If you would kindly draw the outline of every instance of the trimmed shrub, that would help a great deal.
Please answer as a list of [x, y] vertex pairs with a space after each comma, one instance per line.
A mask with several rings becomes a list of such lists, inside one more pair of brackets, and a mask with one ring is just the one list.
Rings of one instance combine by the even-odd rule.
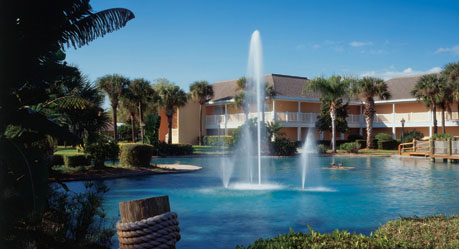
[[[331, 145], [331, 141], [329, 140], [319, 140], [318, 139], [317, 144], [322, 144], [328, 147], [332, 146]], [[336, 146], [338, 147], [342, 144], [349, 142], [348, 140], [336, 140]]]
[[95, 167], [104, 167], [105, 160], [110, 160], [115, 161], [118, 157], [119, 152], [119, 148], [118, 144], [114, 140], [114, 139], [107, 135], [98, 135], [93, 139], [94, 141], [89, 142], [87, 138], [85, 138], [85, 152], [89, 154], [91, 159], [93, 159]]
[[151, 145], [143, 144], [124, 144], [120, 146], [120, 161], [121, 165], [128, 167], [146, 167], [150, 166], [150, 162], [153, 155], [153, 148]]
[[323, 144], [319, 144], [317, 148], [317, 152], [320, 154], [325, 154], [327, 150], [327, 147]]
[[231, 136], [203, 136], [202, 141], [203, 141], [203, 145], [214, 146], [222, 146], [229, 145], [233, 143], [233, 137]]
[[374, 138], [378, 140], [379, 141], [386, 141], [391, 140], [393, 139], [391, 134], [385, 133], [378, 133]]
[[53, 155], [52, 159], [50, 163], [50, 166], [57, 166], [64, 165], [64, 157], [61, 155], [55, 155], [57, 154]]
[[[360, 150], [361, 149], [366, 148], [367, 144], [366, 143], [366, 139], [358, 139], [354, 141], [359, 145]], [[378, 139], [375, 139], [375, 137], [372, 141], [372, 146], [373, 144], [372, 148], [378, 148]]]
[[338, 147], [342, 150], [344, 150], [349, 153], [358, 153], [358, 151], [360, 148], [358, 143], [354, 142], [348, 142], [350, 143], [345, 143], [339, 146], [341, 147]]
[[192, 145], [188, 144], [168, 144], [164, 142], [160, 142], [162, 143], [159, 143], [159, 155], [162, 156], [176, 156], [189, 155], [193, 154], [193, 149]]
[[450, 134], [445, 133], [443, 134], [435, 134], [431, 137], [435, 140], [446, 141], [448, 139], [455, 139], [453, 138], [455, 137]]
[[281, 137], [277, 137], [273, 143], [274, 153], [274, 155], [279, 156], [290, 156], [296, 153], [297, 149], [297, 144], [298, 143], [289, 141], [287, 138]]
[[385, 150], [397, 150], [400, 143], [401, 142], [399, 142], [395, 140], [388, 140], [386, 141], [378, 141], [378, 149]]
[[354, 142], [359, 139], [364, 139], [362, 135], [358, 134], [351, 134], [349, 135], [347, 140], [350, 142]]
[[423, 138], [424, 138], [424, 134], [418, 131], [414, 130], [411, 131], [405, 134], [404, 138], [405, 140], [405, 142], [412, 142], [413, 140], [414, 139], [419, 140]]
[[89, 166], [87, 165], [90, 165], [90, 161], [88, 157], [85, 155], [64, 155], [63, 160], [64, 158], [64, 165], [68, 167]]

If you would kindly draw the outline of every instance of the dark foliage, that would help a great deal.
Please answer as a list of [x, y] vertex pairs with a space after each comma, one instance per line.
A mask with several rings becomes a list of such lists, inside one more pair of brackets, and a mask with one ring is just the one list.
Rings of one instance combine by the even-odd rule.
[[[330, 112], [330, 103], [326, 101], [321, 101], [320, 110], [315, 126], [315, 127], [321, 131], [331, 131], [332, 127]], [[344, 133], [348, 132], [348, 127], [346, 119], [348, 115], [347, 112], [348, 104], [343, 102], [341, 99], [337, 103], [336, 127], [336, 131], [339, 132]]]
[[89, 154], [90, 158], [94, 161], [94, 167], [99, 168], [104, 167], [105, 160], [110, 160], [115, 161], [118, 157], [120, 150], [118, 145], [113, 138], [107, 135], [99, 134], [91, 141], [89, 139], [85, 139], [85, 149], [84, 147], [85, 152]]
[[161, 117], [156, 113], [146, 116], [144, 123], [145, 121], [145, 128], [144, 126], [145, 134], [145, 142], [153, 146], [156, 154], [158, 153], [159, 139], [159, 130], [161, 121]]
[[410, 131], [406, 133], [405, 132], [404, 140], [405, 138], [405, 142], [409, 142], [413, 141], [413, 139], [419, 140], [423, 138], [424, 138], [424, 134], [414, 129], [415, 130]]
[[68, 167], [89, 166], [87, 165], [90, 165], [90, 159], [85, 155], [64, 155], [63, 160], [64, 158], [64, 165]]
[[202, 141], [203, 141], [203, 145], [212, 146], [224, 146], [228, 145], [233, 144], [233, 137], [231, 136], [203, 136]]
[[274, 155], [279, 156], [290, 156], [295, 154], [297, 150], [297, 144], [298, 143], [289, 141], [287, 138], [281, 137], [276, 137], [274, 143], [273, 141]]
[[122, 166], [129, 167], [146, 167], [150, 166], [150, 162], [153, 155], [153, 148], [151, 145], [141, 144], [125, 144], [120, 146], [120, 162]]
[[193, 149], [192, 145], [188, 144], [168, 144], [160, 141], [159, 146], [159, 150], [158, 155], [161, 156], [176, 156], [189, 155], [193, 154]]
[[338, 147], [342, 150], [344, 150], [349, 153], [358, 153], [359, 149], [360, 149], [360, 145], [358, 143], [354, 142], [350, 142], [342, 144]]
[[363, 136], [359, 134], [351, 134], [349, 135], [347, 140], [351, 142], [353, 142], [358, 139], [363, 139]]

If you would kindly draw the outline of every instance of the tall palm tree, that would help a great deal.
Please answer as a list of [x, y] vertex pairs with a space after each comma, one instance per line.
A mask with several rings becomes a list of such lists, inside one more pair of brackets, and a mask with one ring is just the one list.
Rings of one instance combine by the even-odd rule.
[[451, 106], [454, 101], [454, 92], [453, 85], [449, 84], [448, 85], [448, 80], [447, 76], [443, 74], [439, 74], [438, 77], [438, 84], [439, 84], [441, 88], [438, 106], [441, 110], [442, 128], [442, 133], [446, 134], [446, 114], [445, 116], [446, 111], [450, 112], [451, 110]]
[[456, 63], [450, 63], [445, 66], [442, 72], [443, 75], [445, 75], [448, 81], [448, 84], [452, 91], [452, 96], [455, 101], [456, 101], [457, 105], [457, 111], [459, 115], [459, 62], [454, 62]]
[[166, 114], [168, 121], [168, 131], [169, 129], [168, 143], [171, 144], [172, 142], [172, 121], [175, 110], [177, 108], [185, 105], [187, 101], [188, 97], [187, 95], [180, 87], [173, 84], [164, 84], [159, 87], [158, 92], [160, 106], [165, 109]]
[[374, 98], [378, 97], [383, 100], [389, 99], [391, 95], [386, 84], [383, 79], [376, 78], [370, 77], [365, 77], [352, 84], [351, 90], [351, 94], [358, 97], [365, 102], [364, 110], [364, 114], [366, 123], [367, 133], [367, 149], [372, 148], [373, 126], [374, 117], [376, 112], [375, 109], [375, 103]]
[[433, 113], [433, 122], [434, 128], [433, 133], [437, 135], [438, 129], [436, 114], [437, 108], [443, 97], [441, 92], [442, 88], [441, 82], [437, 74], [426, 74], [419, 79], [411, 93], [414, 97], [423, 102], [426, 107], [430, 109]]
[[246, 94], [247, 79], [244, 77], [242, 77], [237, 80], [236, 85], [236, 90], [240, 92], [234, 97], [234, 102], [233, 104], [235, 108], [242, 109], [245, 115], [246, 122], [248, 120], [249, 114], [249, 105], [247, 101], [246, 102], [246, 98], [247, 92]]
[[327, 78], [319, 77], [312, 80], [306, 83], [303, 89], [303, 92], [311, 91], [321, 93], [321, 102], [330, 104], [330, 109], [329, 111], [332, 123], [332, 137], [331, 144], [333, 153], [336, 153], [336, 129], [337, 107], [338, 105], [347, 94], [349, 90], [349, 86], [352, 79], [348, 78], [344, 78], [340, 76], [334, 76]]
[[134, 79], [131, 83], [129, 87], [130, 90], [132, 95], [132, 101], [134, 101], [138, 108], [139, 124], [142, 143], [144, 142], [144, 132], [143, 125], [144, 127], [143, 118], [143, 112], [145, 108], [149, 102], [155, 99], [155, 91], [151, 88], [150, 83], [150, 82], [142, 78], [137, 78], [139, 79]]
[[198, 101], [200, 105], [200, 114], [199, 118], [200, 122], [199, 137], [199, 145], [202, 145], [202, 106], [208, 101], [212, 99], [214, 92], [213, 94], [213, 89], [211, 85], [206, 81], [197, 81], [190, 85], [190, 91], [191, 97], [194, 101]]
[[[268, 85], [266, 82], [265, 84], [265, 99], [270, 100], [270, 101], [274, 100], [274, 99], [277, 94], [277, 92], [275, 90], [273, 85]], [[263, 107], [262, 116], [262, 121], [264, 124], [265, 120], [265, 114], [264, 109]]]
[[129, 79], [117, 74], [107, 75], [103, 77], [98, 79], [97, 83], [100, 89], [107, 93], [110, 100], [113, 114], [113, 119], [114, 135], [115, 141], [118, 141], [117, 128], [117, 108], [119, 103], [119, 99], [120, 99], [123, 93], [130, 83]]
[[138, 110], [138, 97], [133, 90], [133, 85], [131, 84], [125, 89], [120, 97], [121, 107], [123, 109], [128, 113], [131, 124], [131, 139], [134, 144], [135, 142], [135, 127], [136, 113]]

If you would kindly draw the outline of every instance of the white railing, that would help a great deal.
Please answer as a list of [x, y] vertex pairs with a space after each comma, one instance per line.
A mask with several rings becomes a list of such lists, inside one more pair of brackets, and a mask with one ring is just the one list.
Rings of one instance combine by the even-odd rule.
[[356, 114], [358, 115], [354, 114], [348, 114], [348, 117], [346, 119], [347, 123], [350, 124], [359, 124], [360, 122], [360, 115]]

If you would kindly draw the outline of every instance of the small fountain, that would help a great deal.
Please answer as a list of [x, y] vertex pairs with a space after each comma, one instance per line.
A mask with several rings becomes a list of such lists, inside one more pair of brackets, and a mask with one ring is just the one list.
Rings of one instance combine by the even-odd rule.
[[309, 128], [308, 131], [305, 143], [302, 147], [301, 158], [302, 181], [302, 189], [305, 189], [306, 178], [308, 174], [308, 170], [310, 172], [312, 171], [309, 170], [312, 163], [311, 156], [316, 153], [316, 145], [313, 128]]

